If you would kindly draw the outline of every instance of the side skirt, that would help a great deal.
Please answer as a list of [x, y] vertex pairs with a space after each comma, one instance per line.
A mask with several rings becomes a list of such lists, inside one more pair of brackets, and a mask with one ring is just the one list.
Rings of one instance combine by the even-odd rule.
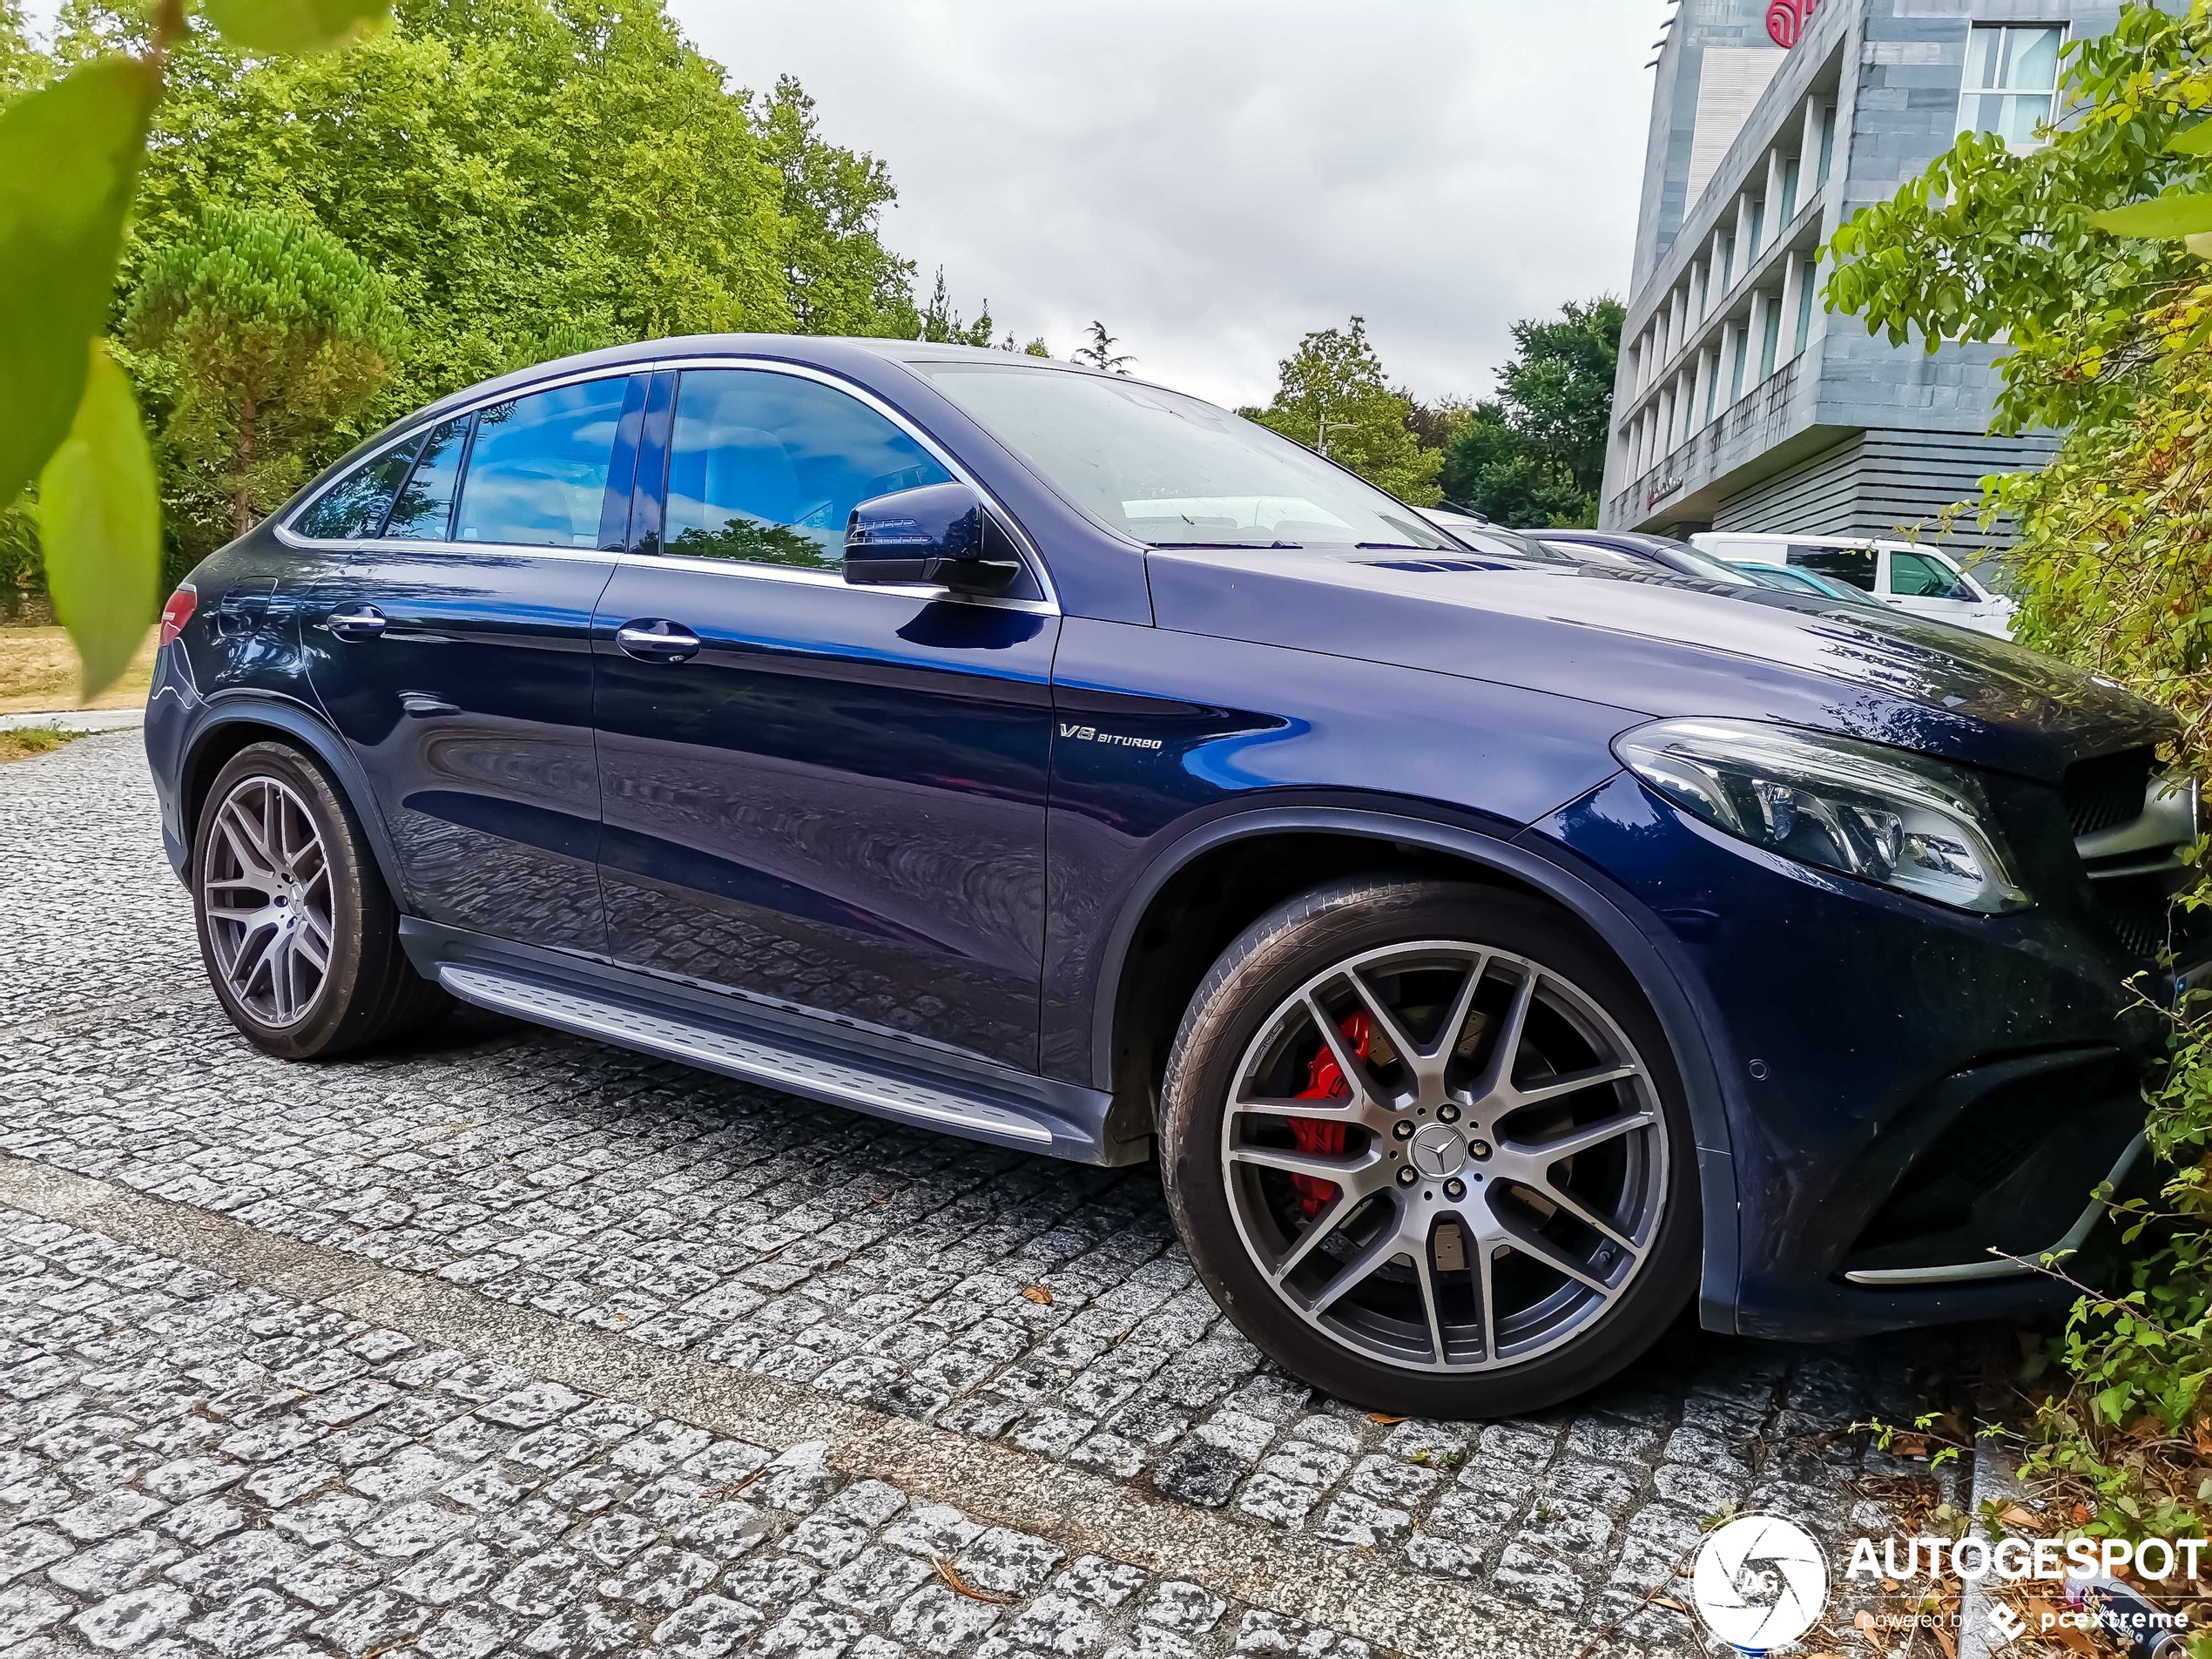
[[1116, 1143], [1104, 1139], [1110, 1096], [913, 1044], [828, 1017], [811, 1015], [580, 956], [511, 943], [409, 917], [401, 922], [401, 939], [415, 968], [465, 1001], [527, 1021], [920, 1128], [1084, 1163], [1116, 1166], [1143, 1163], [1150, 1154], [1150, 1139]]

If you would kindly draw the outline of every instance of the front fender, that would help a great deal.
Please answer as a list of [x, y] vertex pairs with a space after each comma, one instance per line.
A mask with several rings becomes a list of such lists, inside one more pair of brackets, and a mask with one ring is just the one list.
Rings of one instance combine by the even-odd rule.
[[1228, 842], [1287, 833], [1331, 833], [1426, 849], [1481, 866], [1534, 888], [1566, 907], [1597, 934], [1635, 980], [1658, 1018], [1680, 1072], [1696, 1141], [1700, 1181], [1703, 1258], [1700, 1297], [1700, 1321], [1709, 1329], [1734, 1332], [1740, 1253], [1736, 1164], [1716, 1055], [1722, 1023], [1673, 936], [1592, 865], [1562, 862], [1559, 846], [1531, 830], [1508, 839], [1395, 808], [1316, 803], [1238, 809], [1190, 826], [1163, 847], [1143, 871], [1114, 921], [1103, 955], [1092, 1038], [1094, 1086], [1110, 1091], [1116, 1002], [1129, 953], [1151, 903], [1178, 872], [1201, 855]]

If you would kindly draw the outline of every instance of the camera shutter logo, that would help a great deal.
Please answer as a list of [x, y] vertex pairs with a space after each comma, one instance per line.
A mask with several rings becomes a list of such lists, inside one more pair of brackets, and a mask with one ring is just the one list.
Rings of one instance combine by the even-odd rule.
[[1782, 1518], [1753, 1514], [1730, 1521], [1707, 1536], [1698, 1553], [1692, 1576], [1692, 1599], [1709, 1628], [1720, 1640], [1743, 1651], [1759, 1655], [1795, 1642], [1814, 1626], [1824, 1609], [1829, 1584], [1821, 1546], [1804, 1528]]

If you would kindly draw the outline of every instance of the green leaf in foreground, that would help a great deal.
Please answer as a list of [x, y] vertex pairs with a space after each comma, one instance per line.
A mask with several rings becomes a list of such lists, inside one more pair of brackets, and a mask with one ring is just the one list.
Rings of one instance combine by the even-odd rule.
[[204, 13], [233, 46], [256, 54], [297, 54], [338, 47], [357, 39], [388, 14], [389, 0], [205, 0]]
[[83, 699], [88, 702], [121, 677], [144, 640], [158, 604], [160, 555], [158, 501], [152, 461], [130, 381], [98, 339], [91, 342], [84, 397], [66, 436], [40, 475], [38, 506], [49, 589], [57, 617], [67, 629], [81, 660]]
[[103, 327], [111, 300], [114, 275], [150, 113], [159, 90], [158, 71], [135, 58], [98, 59], [56, 83], [10, 102], [0, 117], [0, 506], [16, 497], [67, 433], [84, 393], [88, 341]]
[[2175, 239], [2212, 232], [2212, 194], [2161, 197], [2094, 214], [2093, 222], [2100, 228], [2117, 236], [2156, 239]]

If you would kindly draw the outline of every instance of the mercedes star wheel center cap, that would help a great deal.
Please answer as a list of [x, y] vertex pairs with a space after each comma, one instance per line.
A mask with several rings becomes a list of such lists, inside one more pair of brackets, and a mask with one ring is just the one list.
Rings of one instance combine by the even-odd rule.
[[1410, 1162], [1424, 1175], [1436, 1179], [1455, 1175], [1467, 1162], [1467, 1146], [1464, 1136], [1454, 1126], [1435, 1122], [1421, 1128], [1414, 1136], [1410, 1149]]

